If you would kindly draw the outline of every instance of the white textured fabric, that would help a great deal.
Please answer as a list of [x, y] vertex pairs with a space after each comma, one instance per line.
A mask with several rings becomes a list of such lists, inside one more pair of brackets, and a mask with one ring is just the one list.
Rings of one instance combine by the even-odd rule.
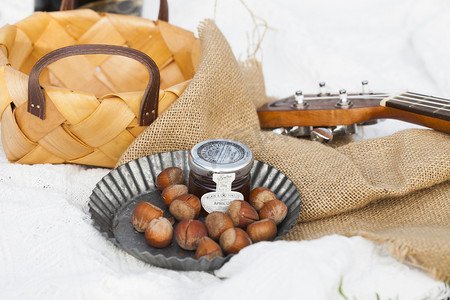
[[17, 1], [9, 0], [5, 0], [1, 2], [0, 13], [0, 25], [2, 26], [5, 24], [13, 24], [22, 19], [33, 13], [34, 9], [34, 0], [25, 0]]
[[[96, 184], [109, 170], [70, 165], [12, 165], [0, 149], [0, 299], [293, 299], [443, 299], [450, 297], [450, 287], [433, 279], [423, 272], [396, 261], [382, 248], [360, 237], [331, 236], [312, 241], [260, 243], [245, 249], [214, 274], [165, 270], [141, 262], [111, 244], [92, 226], [88, 210], [89, 195]], [[357, 89], [361, 79], [369, 79], [373, 89], [412, 89], [445, 96], [450, 96], [450, 38], [448, 29], [450, 6], [445, 0], [399, 1], [376, 0], [360, 1], [310, 0], [296, 1], [244, 0], [255, 15], [264, 18], [270, 27], [257, 55], [262, 59], [268, 93], [276, 97], [289, 96], [294, 90], [315, 91], [318, 81], [325, 80], [334, 92], [340, 88]], [[200, 0], [170, 0], [170, 22], [195, 32], [200, 20], [213, 17], [228, 39], [237, 57], [245, 58], [252, 33], [253, 24], [249, 13], [239, 0], [216, 1]], [[413, 125], [399, 122], [388, 121], [362, 129], [358, 138], [382, 136]], [[0, 9], [0, 25], [24, 18], [24, 9], [12, 0], [3, 0]], [[144, 15], [154, 19], [156, 1], [145, 1]]]

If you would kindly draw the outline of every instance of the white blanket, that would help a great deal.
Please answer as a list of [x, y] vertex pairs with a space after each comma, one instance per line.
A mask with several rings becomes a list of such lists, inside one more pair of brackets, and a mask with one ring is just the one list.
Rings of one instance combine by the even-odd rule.
[[[327, 236], [313, 241], [260, 243], [244, 249], [214, 274], [198, 272], [178, 272], [148, 265], [120, 250], [108, 241], [93, 227], [88, 211], [89, 196], [95, 185], [109, 170], [71, 165], [16, 165], [8, 162], [2, 150], [0, 152], [0, 299], [314, 299], [444, 299], [450, 296], [450, 287], [433, 279], [424, 272], [401, 263], [392, 258], [386, 250], [360, 237]], [[411, 89], [444, 96], [450, 96], [450, 30], [450, 5], [444, 0], [395, 1], [381, 0], [306, 0], [300, 1], [240, 0], [190, 0], [170, 0], [170, 22], [195, 32], [200, 20], [212, 17], [228, 39], [237, 57], [243, 59], [257, 47], [253, 19], [244, 4], [252, 11], [262, 33], [264, 20], [269, 28], [256, 55], [262, 61], [268, 94], [277, 97], [288, 96], [298, 89], [315, 93], [318, 81], [326, 81], [332, 92], [342, 88], [357, 90], [362, 79], [369, 80], [373, 90]], [[20, 20], [32, 12], [32, 1], [23, 1], [21, 6], [13, 0], [2, 0], [0, 7], [0, 26]], [[383, 136], [413, 125], [396, 121], [387, 121], [360, 130], [359, 139]], [[145, 1], [143, 16], [156, 18], [157, 0]]]

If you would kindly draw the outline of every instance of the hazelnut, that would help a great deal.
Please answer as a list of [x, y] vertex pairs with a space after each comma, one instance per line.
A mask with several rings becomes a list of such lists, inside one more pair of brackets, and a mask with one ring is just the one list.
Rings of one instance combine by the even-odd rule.
[[278, 200], [272, 200], [268, 202], [267, 202], [260, 211], [260, 218], [263, 219], [268, 218], [274, 220], [277, 226], [278, 225], [285, 219], [288, 210], [287, 207], [282, 201]]
[[221, 234], [226, 230], [233, 227], [234, 226], [232, 221], [230, 217], [226, 214], [222, 212], [218, 211], [215, 211], [211, 213], [205, 218], [205, 224], [207, 229], [208, 235], [208, 236], [217, 241], [220, 237]]
[[188, 188], [186, 185], [182, 184], [173, 184], [175, 185], [170, 185], [163, 190], [161, 195], [162, 199], [167, 206], [169, 206], [174, 199], [179, 196], [186, 194], [188, 194]]
[[257, 187], [251, 191], [248, 202], [256, 209], [254, 210], [260, 211], [264, 204], [272, 200], [277, 200], [277, 196], [272, 191], [267, 188], [263, 187]]
[[179, 168], [177, 167], [169, 167], [162, 171], [157, 177], [155, 183], [156, 187], [160, 190], [164, 190], [167, 186], [177, 184], [183, 184], [185, 181], [185, 175], [183, 171]]
[[259, 220], [258, 214], [254, 208], [247, 202], [242, 200], [233, 200], [230, 204], [226, 213], [229, 215], [233, 223], [233, 225], [245, 229], [248, 225], [253, 222]]
[[146, 229], [151, 220], [158, 218], [163, 216], [163, 211], [158, 207], [154, 205], [147, 202], [140, 202], [133, 211], [132, 216], [132, 223], [135, 229], [139, 232], [145, 232]]
[[254, 223], [248, 225], [246, 231], [254, 243], [261, 241], [271, 241], [276, 237], [277, 231], [277, 227], [275, 223], [272, 219], [262, 219], [262, 220], [254, 222]]
[[221, 236], [219, 240], [220, 245], [224, 252], [228, 254], [232, 253], [235, 254], [245, 247], [251, 245], [252, 241], [248, 235], [243, 229], [239, 228], [230, 228], [225, 231]]
[[184, 220], [179, 223], [178, 224], [175, 229], [175, 239], [180, 247], [186, 250], [195, 250], [197, 247], [200, 241], [203, 237], [207, 236], [207, 231], [205, 225], [200, 221], [190, 219], [192, 220]]
[[173, 200], [169, 207], [170, 212], [175, 219], [179, 221], [184, 220], [193, 219], [197, 218], [200, 212], [201, 208], [201, 204], [200, 199], [196, 196], [192, 194], [186, 194], [179, 196]]
[[217, 256], [222, 257], [223, 257], [223, 253], [222, 250], [219, 245], [215, 241], [210, 238], [206, 236], [201, 239], [199, 243], [195, 254], [195, 258], [198, 259], [201, 257], [205, 257], [210, 260]]
[[173, 229], [172, 225], [169, 220], [163, 217], [161, 217], [152, 220], [148, 226], [145, 232], [145, 238], [148, 244], [154, 247], [159, 248], [163, 248], [167, 246], [171, 243], [173, 236]]

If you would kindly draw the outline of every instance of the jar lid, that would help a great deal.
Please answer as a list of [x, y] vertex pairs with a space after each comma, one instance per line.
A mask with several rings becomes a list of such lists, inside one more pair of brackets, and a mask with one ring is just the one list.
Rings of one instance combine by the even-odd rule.
[[189, 153], [189, 167], [196, 174], [204, 176], [212, 176], [213, 173], [234, 173], [238, 176], [243, 176], [249, 173], [253, 164], [253, 152], [245, 145], [236, 141], [225, 139], [213, 139], [200, 142], [194, 146]]

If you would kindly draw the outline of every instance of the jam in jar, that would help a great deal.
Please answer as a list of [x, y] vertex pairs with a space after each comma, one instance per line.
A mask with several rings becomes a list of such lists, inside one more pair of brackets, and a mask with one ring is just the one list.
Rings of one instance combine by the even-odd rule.
[[253, 163], [253, 155], [250, 149], [245, 145], [236, 141], [224, 139], [214, 139], [201, 142], [193, 147], [189, 153], [189, 165], [190, 169], [189, 178], [189, 192], [197, 196], [201, 199], [202, 207], [207, 213], [214, 211], [220, 211], [225, 212], [232, 200], [248, 200], [251, 180], [250, 173]]

